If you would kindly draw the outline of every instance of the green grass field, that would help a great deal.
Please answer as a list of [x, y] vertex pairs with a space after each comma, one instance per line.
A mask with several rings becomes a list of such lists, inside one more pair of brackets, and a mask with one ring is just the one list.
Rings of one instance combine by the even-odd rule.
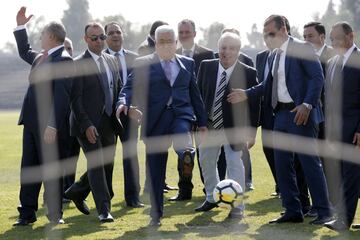
[[[148, 222], [149, 203], [144, 199], [147, 204], [144, 209], [132, 209], [125, 206], [123, 194], [123, 179], [121, 154], [121, 145], [117, 147], [113, 180], [115, 195], [112, 201], [112, 214], [116, 220], [112, 223], [106, 224], [99, 224], [93, 200], [91, 196], [86, 200], [91, 210], [91, 214], [87, 216], [81, 214], [72, 203], [64, 207], [64, 219], [66, 224], [53, 227], [49, 225], [42, 206], [42, 191], [39, 198], [39, 204], [40, 208], [37, 214], [38, 221], [29, 226], [15, 228], [11, 227], [18, 215], [16, 208], [18, 204], [20, 163], [21, 153], [22, 127], [17, 125], [18, 112], [12, 112], [0, 112], [0, 184], [1, 188], [0, 195], [0, 239], [130, 239], [287, 239], [360, 239], [360, 231], [355, 231], [339, 234], [323, 227], [311, 226], [307, 218], [304, 223], [296, 224], [268, 225], [268, 221], [278, 216], [282, 210], [280, 200], [269, 196], [274, 189], [274, 184], [268, 166], [261, 149], [261, 143], [258, 135], [256, 146], [251, 151], [253, 170], [253, 179], [255, 190], [246, 194], [246, 217], [242, 221], [226, 220], [228, 210], [217, 209], [204, 213], [195, 213], [194, 208], [201, 204], [204, 199], [202, 191], [202, 184], [198, 175], [198, 168], [194, 169], [194, 185], [193, 200], [185, 202], [173, 203], [166, 200], [177, 192], [172, 192], [165, 194], [165, 215], [162, 221], [162, 226], [156, 230], [147, 227]], [[177, 174], [175, 153], [171, 150], [167, 170], [167, 182], [171, 185], [176, 185], [178, 179]], [[139, 149], [140, 153], [141, 183], [144, 184], [144, 163], [143, 144], [139, 143]], [[82, 155], [78, 163], [77, 177], [85, 171], [85, 160]], [[356, 222], [360, 223], [360, 208], [358, 208]]]

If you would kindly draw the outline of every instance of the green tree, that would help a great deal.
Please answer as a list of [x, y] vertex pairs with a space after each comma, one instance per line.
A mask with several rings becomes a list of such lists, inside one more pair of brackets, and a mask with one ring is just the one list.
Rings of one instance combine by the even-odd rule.
[[84, 32], [84, 27], [90, 22], [92, 18], [89, 12], [89, 5], [88, 0], [67, 0], [69, 8], [66, 10], [64, 12], [62, 20], [61, 20], [65, 27], [67, 32], [67, 35], [73, 42], [75, 54], [76, 53], [80, 52], [86, 48], [86, 46], [83, 40]]

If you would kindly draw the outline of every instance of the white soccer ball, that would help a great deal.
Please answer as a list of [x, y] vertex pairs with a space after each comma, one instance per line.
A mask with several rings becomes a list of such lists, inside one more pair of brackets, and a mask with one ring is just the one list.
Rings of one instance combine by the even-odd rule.
[[241, 186], [235, 181], [231, 179], [226, 179], [221, 181], [220, 181], [215, 188], [213, 192], [213, 197], [215, 201], [216, 205], [217, 203], [219, 207], [230, 209], [228, 208], [234, 208], [242, 204], [243, 202], [243, 190]]

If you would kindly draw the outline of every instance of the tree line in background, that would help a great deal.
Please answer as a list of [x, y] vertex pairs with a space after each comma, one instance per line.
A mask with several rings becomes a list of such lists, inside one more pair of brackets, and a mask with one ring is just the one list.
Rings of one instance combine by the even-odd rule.
[[[151, 23], [146, 24], [139, 27], [128, 21], [120, 14], [105, 17], [102, 19], [93, 19], [89, 11], [89, 5], [88, 0], [67, 0], [69, 8], [65, 10], [61, 20], [67, 30], [68, 37], [73, 41], [75, 52], [79, 53], [86, 48], [83, 38], [84, 32], [84, 26], [91, 21], [96, 21], [104, 24], [113, 21], [119, 22], [123, 27], [125, 34], [125, 40], [124, 47], [128, 49], [135, 50], [140, 43], [146, 38], [151, 25]], [[313, 20], [322, 22], [325, 26], [328, 33], [333, 24], [339, 21], [347, 21], [352, 25], [357, 36], [356, 41], [360, 44], [360, 0], [341, 0], [338, 10], [336, 9], [333, 0], [329, 0], [327, 9], [322, 17], [318, 12], [313, 16]], [[203, 34], [203, 38], [199, 40], [199, 43], [213, 50], [217, 50], [217, 42], [220, 36], [221, 30], [226, 26], [220, 22], [214, 22], [208, 27], [199, 29]], [[265, 49], [262, 34], [262, 26], [259, 27], [254, 23], [247, 37], [249, 44], [243, 47], [246, 49], [260, 50]], [[27, 25], [30, 42], [35, 49], [40, 49], [40, 44], [39, 34], [45, 23], [45, 17], [39, 17]], [[16, 46], [9, 41], [1, 51], [13, 53], [16, 53]], [[291, 34], [296, 37], [302, 39], [302, 29], [293, 26], [291, 29]], [[304, 24], [310, 20], [304, 19]]]

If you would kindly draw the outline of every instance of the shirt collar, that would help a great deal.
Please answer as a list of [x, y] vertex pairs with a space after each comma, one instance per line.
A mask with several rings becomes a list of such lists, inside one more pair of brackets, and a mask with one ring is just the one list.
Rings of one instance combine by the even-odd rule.
[[326, 46], [325, 43], [320, 49], [316, 51], [316, 55], [320, 57], [324, 50]]
[[184, 51], [189, 50], [193, 53], [194, 53], [195, 49], [195, 44], [193, 44], [193, 45], [190, 49], [186, 49], [182, 47], [182, 53], [184, 53]]
[[288, 38], [280, 47], [280, 49], [283, 51], [281, 52], [286, 52], [290, 38], [289, 36]]
[[345, 64], [354, 50], [356, 46], [357, 45], [353, 44], [352, 47], [351, 47], [347, 50], [343, 56], [344, 56], [344, 64]]
[[109, 52], [111, 55], [116, 55], [114, 54], [119, 53], [120, 56], [124, 56], [124, 52], [125, 53], [123, 48], [122, 48], [117, 52], [113, 51], [112, 49], [108, 48]]
[[65, 46], [64, 45], [60, 45], [58, 46], [57, 46], [53, 48], [52, 47], [49, 51], [48, 49], [48, 55], [50, 55], [61, 48]]
[[96, 63], [97, 61], [98, 63], [98, 59], [102, 57], [94, 53], [90, 50], [88, 48], [88, 50], [90, 54]]
[[219, 60], [219, 69], [218, 67], [220, 74], [224, 73], [222, 72], [225, 71], [228, 79], [231, 75], [234, 69], [237, 62], [236, 60], [235, 62], [232, 66], [227, 69], [224, 69], [224, 68], [221, 64]]

